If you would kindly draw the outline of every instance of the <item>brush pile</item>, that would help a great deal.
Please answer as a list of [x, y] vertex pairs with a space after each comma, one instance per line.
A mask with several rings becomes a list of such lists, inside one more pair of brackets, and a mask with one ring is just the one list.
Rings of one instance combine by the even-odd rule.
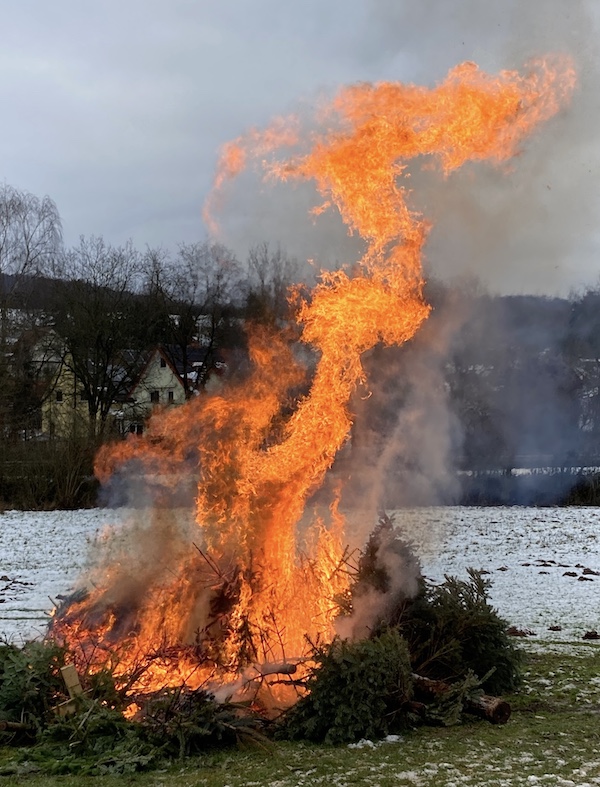
[[[301, 739], [332, 744], [352, 743], [362, 738], [377, 738], [423, 724], [458, 724], [466, 713], [475, 713], [495, 723], [506, 722], [511, 708], [494, 695], [513, 691], [518, 686], [520, 657], [506, 631], [506, 625], [487, 601], [487, 581], [471, 569], [466, 581], [448, 577], [441, 585], [427, 584], [411, 549], [398, 535], [391, 520], [383, 515], [354, 568], [351, 592], [337, 600], [341, 635], [329, 643], [312, 643], [311, 667], [298, 678], [294, 664], [264, 665], [263, 673], [255, 674], [253, 702], [218, 701], [206, 688], [173, 687], [142, 696], [133, 694], [130, 688], [139, 675], [115, 679], [114, 663], [101, 670], [79, 671], [83, 692], [70, 699], [60, 669], [75, 656], [52, 641], [27, 643], [22, 649], [10, 644], [0, 645], [0, 743], [19, 747], [3, 772], [22, 772], [23, 768], [56, 773], [125, 773], [155, 767], [162, 762], [203, 752], [211, 747], [238, 744], [270, 745], [272, 739]], [[266, 680], [296, 690], [299, 700], [279, 715], [260, 702], [260, 686]], [[401, 568], [413, 578], [410, 584], [399, 584], [393, 572]], [[366, 629], [364, 609], [368, 606], [375, 615]], [[157, 651], [155, 658], [167, 663], [170, 655]]]

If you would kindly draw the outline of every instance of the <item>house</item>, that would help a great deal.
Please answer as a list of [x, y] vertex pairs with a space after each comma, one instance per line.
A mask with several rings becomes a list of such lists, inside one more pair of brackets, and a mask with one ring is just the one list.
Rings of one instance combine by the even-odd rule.
[[204, 388], [210, 376], [220, 373], [224, 364], [220, 361], [214, 359], [214, 349], [196, 344], [185, 347], [178, 345], [164, 345], [163, 349], [166, 356], [168, 358], [182, 380], [189, 395], [193, 392]]
[[[118, 363], [106, 370], [108, 384], [96, 393], [103, 406], [96, 411], [96, 419], [101, 421], [102, 430], [124, 435], [131, 433], [141, 434], [148, 417], [156, 407], [182, 405], [186, 398], [186, 390], [181, 376], [163, 348], [157, 347], [141, 356], [128, 352], [122, 353], [122, 363]], [[42, 433], [48, 436], [66, 437], [74, 434], [89, 432], [93, 409], [89, 405], [90, 395], [74, 372], [67, 353], [61, 360], [52, 359], [57, 369], [52, 388], [42, 406]]]
[[116, 402], [112, 412], [120, 434], [134, 433], [141, 434], [148, 417], [155, 408], [182, 405], [186, 399], [186, 389], [183, 379], [164, 348], [158, 347], [149, 353], [145, 364], [127, 392]]

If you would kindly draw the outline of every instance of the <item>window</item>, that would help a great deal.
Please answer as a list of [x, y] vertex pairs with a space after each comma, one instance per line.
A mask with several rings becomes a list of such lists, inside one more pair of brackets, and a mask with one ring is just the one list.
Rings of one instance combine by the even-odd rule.
[[174, 401], [174, 394], [173, 390], [169, 390], [168, 393], [168, 401], [171, 405]]
[[160, 359], [160, 364], [161, 368], [166, 368], [167, 364], [166, 359], [162, 357]]
[[130, 423], [129, 427], [129, 431], [131, 434], [142, 435], [144, 430], [144, 427], [142, 423]]
[[89, 398], [87, 392], [83, 389], [81, 389], [80, 392], [80, 401], [88, 401]]
[[62, 402], [63, 400], [63, 394], [62, 390], [56, 390], [55, 398], [56, 402]]
[[150, 392], [150, 401], [153, 403], [159, 403], [160, 399], [160, 394], [158, 390], [155, 390]]

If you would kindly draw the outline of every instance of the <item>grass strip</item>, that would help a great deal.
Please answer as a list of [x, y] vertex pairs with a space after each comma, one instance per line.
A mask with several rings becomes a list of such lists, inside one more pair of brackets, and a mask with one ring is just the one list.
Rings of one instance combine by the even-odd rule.
[[550, 643], [542, 648], [525, 646], [524, 683], [517, 694], [507, 697], [513, 708], [512, 718], [506, 726], [494, 726], [468, 716], [462, 725], [448, 728], [422, 727], [393, 742], [370, 742], [358, 747], [332, 747], [291, 743], [277, 743], [268, 751], [261, 749], [213, 752], [169, 766], [163, 770], [127, 775], [120, 774], [89, 777], [39, 774], [22, 762], [18, 771], [9, 775], [7, 765], [14, 757], [14, 749], [0, 749], [0, 768], [6, 775], [0, 777], [0, 787], [23, 785], [30, 787], [78, 787], [89, 784], [95, 787], [120, 787], [124, 784], [157, 787], [295, 787], [305, 785], [390, 787], [399, 785], [433, 787], [538, 785], [600, 785], [600, 643]]

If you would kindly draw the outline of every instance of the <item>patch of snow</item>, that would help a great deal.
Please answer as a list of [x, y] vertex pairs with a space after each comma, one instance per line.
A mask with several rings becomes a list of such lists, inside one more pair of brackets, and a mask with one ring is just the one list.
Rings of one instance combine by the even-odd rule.
[[364, 738], [355, 743], [348, 744], [348, 749], [358, 749], [369, 748], [373, 749], [376, 748], [376, 744], [372, 741]]
[[[547, 642], [565, 642], [582, 637], [587, 631], [600, 629], [600, 577], [583, 572], [600, 570], [600, 507], [537, 508], [515, 507], [496, 508], [462, 507], [404, 509], [393, 512], [396, 525], [415, 546], [421, 560], [424, 575], [437, 583], [449, 574], [465, 579], [467, 567], [483, 570], [491, 582], [490, 601], [507, 622], [519, 629], [535, 631], [535, 639]], [[549, 631], [550, 626], [560, 626], [560, 631]], [[534, 637], [522, 637], [531, 645]], [[588, 576], [594, 581], [578, 581]], [[575, 576], [564, 575], [569, 571], [574, 572]]]
[[[540, 647], [568, 653], [572, 641], [581, 639], [586, 632], [600, 629], [600, 576], [583, 571], [600, 571], [600, 508], [521, 508], [438, 507], [394, 511], [395, 524], [415, 546], [426, 577], [436, 582], [442, 581], [445, 574], [465, 578], [468, 567], [490, 572], [485, 576], [491, 581], [490, 600], [503, 618], [518, 629], [534, 631], [536, 636], [521, 637], [519, 643], [530, 649]], [[106, 527], [119, 526], [124, 512], [103, 509], [76, 511], [34, 512], [7, 511], [0, 514], [0, 634], [17, 641], [43, 635], [53, 600], [70, 592], [87, 563], [90, 544]], [[600, 641], [589, 640], [578, 645], [600, 648]], [[560, 627], [561, 631], [549, 631], [549, 626]]]
[[76, 580], [84, 568], [91, 542], [115, 512], [100, 509], [73, 511], [25, 512], [10, 510], [0, 513], [0, 635], [16, 643], [44, 635], [48, 622], [48, 614], [59, 597], [72, 591]]

